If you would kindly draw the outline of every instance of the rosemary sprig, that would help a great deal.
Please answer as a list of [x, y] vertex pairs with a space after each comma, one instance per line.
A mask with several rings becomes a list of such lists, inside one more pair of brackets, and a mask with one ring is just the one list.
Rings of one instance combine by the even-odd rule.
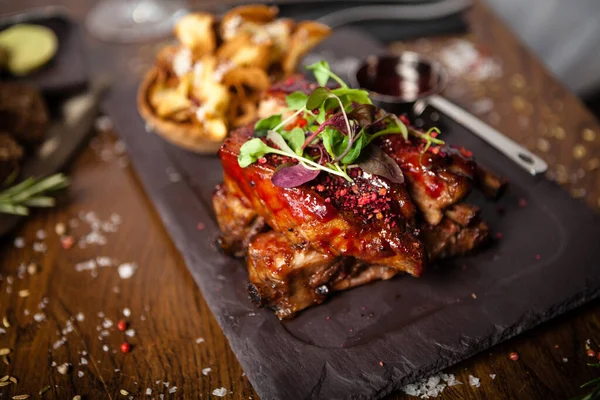
[[[593, 386], [593, 388], [591, 392], [585, 395], [571, 399], [574, 400], [596, 400], [600, 399], [600, 377], [591, 380], [581, 385], [580, 388], [584, 388], [588, 387]], [[600, 363], [590, 364], [589, 362], [588, 366], [593, 367], [600, 367]]]
[[55, 174], [48, 177], [42, 178], [28, 178], [21, 182], [0, 192], [0, 213], [19, 215], [25, 216], [29, 214], [29, 207], [53, 207], [55, 204], [55, 199], [50, 195], [53, 193], [68, 186], [69, 182], [68, 178], [62, 174]]

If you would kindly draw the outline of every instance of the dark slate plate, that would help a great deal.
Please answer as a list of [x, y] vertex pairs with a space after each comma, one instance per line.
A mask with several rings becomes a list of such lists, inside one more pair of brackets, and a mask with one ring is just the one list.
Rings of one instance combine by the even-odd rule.
[[0, 31], [19, 23], [26, 23], [42, 25], [53, 30], [58, 39], [59, 45], [57, 53], [49, 63], [38, 70], [24, 77], [14, 77], [5, 72], [0, 75], [0, 79], [9, 79], [29, 83], [47, 94], [52, 95], [70, 93], [84, 88], [89, 78], [83, 45], [81, 28], [70, 19], [67, 11], [63, 8], [55, 6], [37, 8], [21, 13], [11, 15], [0, 19]]
[[[534, 179], [475, 136], [443, 115], [436, 124], [442, 127], [447, 142], [466, 146], [474, 152], [482, 164], [510, 179], [510, 191], [497, 203], [486, 202], [477, 192], [468, 200], [482, 205], [484, 217], [496, 232], [503, 232], [503, 239], [473, 256], [454, 260], [430, 269], [420, 280], [403, 275], [390, 281], [378, 282], [335, 295], [329, 302], [301, 313], [296, 319], [282, 323], [268, 310], [254, 308], [248, 300], [246, 290], [247, 278], [243, 262], [221, 255], [213, 245], [218, 232], [210, 201], [212, 189], [223, 178], [217, 157], [199, 156], [171, 146], [155, 135], [145, 132], [144, 124], [135, 111], [135, 85], [116, 87], [106, 106], [128, 148], [133, 163], [145, 188], [251, 382], [262, 399], [357, 399], [380, 398], [406, 384], [434, 373], [597, 297], [600, 293], [600, 270], [596, 250], [600, 229], [600, 218], [556, 185], [542, 178]], [[183, 179], [172, 181], [173, 171], [177, 171]], [[497, 213], [497, 206], [506, 209], [503, 217]], [[527, 207], [519, 207], [520, 198], [527, 201]], [[207, 227], [201, 231], [196, 228], [200, 221]]]

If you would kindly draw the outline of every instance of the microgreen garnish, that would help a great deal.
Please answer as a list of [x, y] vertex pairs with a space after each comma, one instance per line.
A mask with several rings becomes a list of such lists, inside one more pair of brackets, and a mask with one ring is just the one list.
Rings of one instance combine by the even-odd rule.
[[286, 101], [287, 105], [290, 110], [299, 110], [304, 108], [308, 97], [309, 96], [302, 92], [297, 91], [286, 96]]
[[445, 143], [435, 137], [439, 134], [440, 130], [435, 127], [431, 127], [428, 131], [424, 133], [411, 129], [410, 133], [421, 139], [425, 141], [425, 146], [421, 154], [420, 161], [423, 155], [427, 152], [431, 145], [434, 144], [442, 145]]
[[[348, 87], [342, 79], [331, 71], [327, 62], [321, 61], [305, 67], [314, 74], [319, 86], [308, 95], [302, 92], [294, 92], [285, 97], [288, 112], [271, 116], [258, 121], [254, 128], [254, 138], [248, 141], [241, 147], [238, 162], [243, 169], [268, 154], [275, 154], [296, 160], [297, 164], [284, 163], [277, 168], [271, 180], [278, 187], [295, 187], [313, 180], [323, 171], [353, 181], [345, 170], [354, 165], [358, 165], [367, 173], [381, 176], [395, 183], [402, 183], [404, 179], [401, 170], [393, 159], [385, 154], [373, 141], [384, 135], [400, 135], [407, 141], [410, 134], [425, 142], [422, 154], [426, 152], [432, 144], [439, 145], [445, 143], [435, 137], [439, 131], [435, 127], [424, 133], [410, 129], [395, 115], [387, 113], [372, 104], [367, 91]], [[338, 88], [328, 88], [327, 84], [330, 79], [339, 84]]]
[[326, 86], [330, 78], [337, 82], [342, 88], [348, 88], [347, 84], [338, 76], [331, 71], [329, 64], [324, 60], [322, 60], [313, 64], [304, 67], [308, 70], [312, 71], [318, 83], [322, 86]]

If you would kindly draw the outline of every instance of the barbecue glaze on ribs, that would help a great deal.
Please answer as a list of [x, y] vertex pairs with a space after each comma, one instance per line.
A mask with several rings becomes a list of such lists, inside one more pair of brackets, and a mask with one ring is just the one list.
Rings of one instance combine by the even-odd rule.
[[[422, 145], [414, 140], [405, 140], [399, 135], [382, 137], [377, 144], [398, 163], [405, 177], [405, 184], [395, 184], [381, 177], [364, 173], [359, 167], [348, 170], [353, 182], [322, 172], [316, 179], [296, 188], [280, 188], [270, 181], [277, 166], [287, 161], [276, 155], [270, 155], [243, 169], [237, 164], [240, 147], [253, 136], [253, 127], [235, 130], [221, 147], [219, 155], [224, 171], [224, 182], [214, 191], [213, 202], [221, 232], [221, 247], [229, 254], [247, 258], [250, 297], [257, 305], [271, 307], [280, 319], [291, 317], [303, 309], [323, 302], [331, 293], [382, 279], [389, 279], [403, 271], [417, 277], [421, 275], [426, 264], [434, 260], [466, 254], [482, 245], [489, 236], [489, 227], [479, 217], [479, 208], [462, 202], [474, 185], [490, 196], [496, 196], [505, 184], [502, 180], [477, 166], [466, 150], [443, 147], [438, 151], [422, 154]], [[281, 102], [282, 96], [270, 98]]]

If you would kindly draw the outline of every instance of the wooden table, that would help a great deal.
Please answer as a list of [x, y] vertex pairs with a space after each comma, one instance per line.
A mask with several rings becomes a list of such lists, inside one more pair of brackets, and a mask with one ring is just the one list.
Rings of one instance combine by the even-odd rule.
[[[172, 398], [210, 398], [213, 390], [224, 386], [228, 392], [226, 398], [249, 399], [257, 397], [154, 210], [133, 173], [110, 134], [102, 133], [78, 156], [68, 172], [73, 178], [68, 204], [48, 212], [37, 213], [9, 239], [0, 244], [0, 318], [7, 316], [10, 327], [0, 326], [0, 348], [10, 348], [9, 365], [0, 361], [0, 377], [8, 374], [18, 378], [19, 384], [0, 388], [0, 399], [26, 393], [37, 399], [39, 389], [49, 386], [44, 398], [69, 399], [78, 394], [86, 398], [124, 398], [121, 389], [139, 398], [157, 398], [177, 386]], [[543, 156], [552, 166], [548, 175], [598, 211], [600, 207], [600, 126], [576, 97], [559, 84], [484, 6], [477, 4], [469, 14], [471, 33], [461, 38], [471, 40], [501, 63], [503, 76], [489, 82], [462, 80], [455, 82], [468, 91], [459, 95], [449, 91], [447, 95], [474, 112], [477, 99], [492, 98], [494, 109], [479, 116]], [[600, 342], [600, 303], [595, 302], [509, 341], [448, 370], [466, 384], [444, 390], [443, 399], [562, 399], [584, 393], [578, 385], [600, 374], [600, 370], [587, 367], [586, 339], [595, 350]], [[91, 228], [83, 220], [93, 210], [102, 221], [114, 214], [121, 216], [117, 232], [106, 234], [107, 244], [63, 249], [55, 229], [56, 223], [80, 222], [71, 232], [78, 239]], [[75, 265], [95, 257], [111, 257], [116, 263], [134, 262], [139, 267], [130, 279], [121, 279], [116, 266], [77, 272]], [[394, 49], [412, 48], [429, 53], [456, 37], [393, 44]], [[94, 70], [98, 72], [113, 62], [93, 39], [86, 37]], [[93, 1], [63, 0], [81, 20]], [[120, 318], [127, 321], [136, 334], [131, 337], [115, 329]], [[2, 5], [13, 11], [40, 4], [29, 0]], [[20, 263], [40, 265], [34, 275], [19, 270]], [[469, 374], [482, 379], [479, 389], [468, 385]], [[35, 241], [46, 243], [46, 253], [33, 251]], [[24, 237], [25, 248], [15, 248], [13, 237]], [[128, 354], [121, 353], [120, 346], [125, 340], [133, 346]], [[520, 360], [510, 361], [509, 352], [518, 352]], [[119, 54], [128, 54], [131, 47], [123, 47]], [[66, 372], [59, 366], [70, 363]], [[389, 398], [406, 398], [401, 393]], [[149, 388], [153, 396], [144, 396]]]

